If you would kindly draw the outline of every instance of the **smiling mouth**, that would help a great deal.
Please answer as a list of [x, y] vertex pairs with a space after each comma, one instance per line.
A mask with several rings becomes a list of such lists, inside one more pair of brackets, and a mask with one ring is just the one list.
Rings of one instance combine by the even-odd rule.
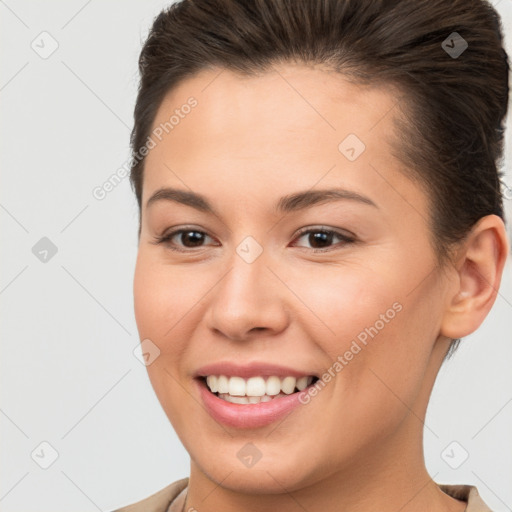
[[305, 376], [298, 378], [291, 376], [282, 378], [275, 376], [264, 377], [260, 376], [253, 377], [246, 379], [236, 376], [229, 377], [225, 375], [209, 375], [206, 377], [200, 377], [200, 379], [211, 393], [221, 399], [231, 403], [240, 404], [255, 404], [267, 402], [302, 391], [319, 380], [317, 376]]

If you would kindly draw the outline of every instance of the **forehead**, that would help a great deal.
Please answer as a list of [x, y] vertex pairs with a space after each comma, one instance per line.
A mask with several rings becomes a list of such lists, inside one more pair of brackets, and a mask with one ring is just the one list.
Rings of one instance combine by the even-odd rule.
[[[169, 133], [162, 134], [177, 146], [186, 140], [188, 148], [195, 141], [200, 142], [203, 149], [209, 143], [217, 145], [221, 140], [229, 144], [229, 137], [236, 138], [237, 144], [246, 141], [245, 154], [263, 156], [262, 149], [256, 144], [263, 141], [274, 146], [296, 150], [307, 139], [309, 147], [316, 141], [333, 142], [334, 146], [349, 133], [355, 133], [361, 138], [369, 139], [371, 132], [383, 121], [385, 130], [378, 130], [375, 134], [390, 133], [392, 116], [386, 116], [399, 102], [399, 93], [390, 87], [369, 87], [351, 83], [341, 75], [318, 67], [293, 64], [274, 66], [271, 71], [252, 76], [245, 76], [226, 69], [205, 70], [185, 80], [167, 94], [159, 108], [153, 124], [153, 129], [168, 122], [173, 112], [185, 109], [191, 97], [198, 103], [189, 113], [183, 115]], [[192, 123], [195, 137], [191, 138], [189, 127]], [[184, 122], [187, 118], [195, 121]]]
[[356, 190], [373, 192], [380, 195], [384, 186], [395, 190], [386, 190], [392, 201], [397, 199], [396, 185], [402, 189], [401, 195], [415, 196], [418, 192], [404, 173], [397, 172], [401, 165], [394, 155], [389, 141], [395, 138], [394, 116], [399, 112], [401, 97], [393, 87], [363, 86], [351, 83], [340, 74], [316, 67], [299, 65], [275, 66], [271, 71], [248, 77], [225, 69], [205, 70], [185, 80], [167, 94], [157, 112], [152, 129], [161, 131], [158, 139], [146, 158], [143, 192], [143, 203], [158, 188], [165, 185], [191, 188], [206, 194], [228, 189], [246, 192], [252, 196], [282, 192], [296, 182], [303, 187], [312, 187], [321, 180], [320, 186], [346, 183]]

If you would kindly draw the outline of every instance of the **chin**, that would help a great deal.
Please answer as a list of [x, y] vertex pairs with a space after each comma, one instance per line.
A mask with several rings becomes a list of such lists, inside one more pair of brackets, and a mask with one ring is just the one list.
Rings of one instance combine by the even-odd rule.
[[301, 474], [297, 473], [297, 465], [285, 457], [281, 457], [282, 465], [268, 459], [265, 463], [262, 459], [249, 469], [239, 463], [233, 463], [222, 458], [215, 461], [208, 461], [207, 466], [200, 466], [200, 470], [207, 475], [210, 480], [225, 488], [234, 492], [250, 494], [280, 494], [295, 491], [312, 484], [311, 473], [303, 464], [304, 458], [301, 462]]

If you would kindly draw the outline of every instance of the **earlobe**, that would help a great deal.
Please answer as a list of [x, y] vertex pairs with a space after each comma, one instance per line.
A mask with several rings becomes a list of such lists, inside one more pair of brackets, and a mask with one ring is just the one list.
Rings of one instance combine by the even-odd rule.
[[503, 220], [495, 215], [489, 215], [482, 218], [475, 224], [467, 238], [462, 244], [458, 258], [456, 271], [458, 275], [453, 286], [448, 288], [447, 304], [441, 327], [441, 334], [454, 339], [469, 335], [479, 327], [487, 315], [495, 301], [499, 288], [504, 267], [508, 252], [508, 241]]

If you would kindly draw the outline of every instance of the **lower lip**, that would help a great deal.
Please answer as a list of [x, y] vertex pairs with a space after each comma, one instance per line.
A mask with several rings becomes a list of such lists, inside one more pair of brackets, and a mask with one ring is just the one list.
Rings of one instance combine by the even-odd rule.
[[245, 429], [257, 428], [265, 426], [277, 421], [285, 416], [300, 405], [299, 396], [301, 392], [296, 392], [286, 396], [273, 399], [268, 402], [253, 404], [235, 404], [222, 399], [211, 392], [207, 387], [205, 382], [201, 379], [195, 379], [198, 386], [201, 397], [206, 408], [212, 418], [219, 422], [232, 427]]

